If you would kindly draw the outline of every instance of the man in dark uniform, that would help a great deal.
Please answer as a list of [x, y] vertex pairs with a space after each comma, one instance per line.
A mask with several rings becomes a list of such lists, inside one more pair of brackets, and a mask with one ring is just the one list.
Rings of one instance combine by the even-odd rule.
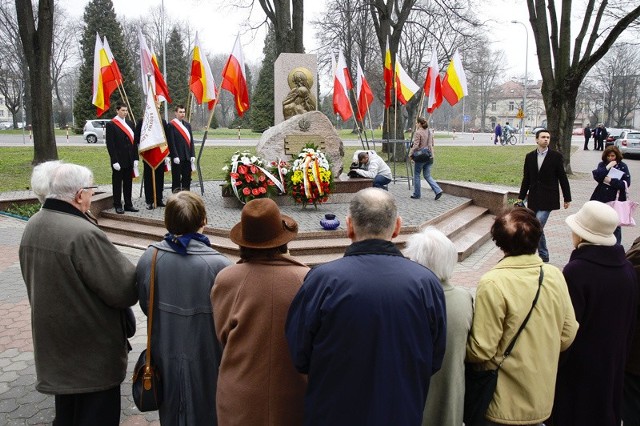
[[[153, 176], [155, 172], [156, 198], [156, 207], [166, 207], [162, 200], [163, 200], [164, 179], [165, 167], [164, 163], [160, 164], [154, 171], [145, 160], [143, 163], [143, 177], [145, 198], [145, 202], [147, 210], [150, 210], [154, 209]], [[139, 146], [143, 120], [140, 120], [136, 125], [134, 137], [136, 146]], [[165, 135], [169, 134], [166, 121], [162, 118], [162, 123]], [[160, 109], [160, 102], [156, 102], [156, 108]]]
[[191, 176], [192, 169], [195, 169], [195, 149], [190, 122], [184, 121], [185, 113], [185, 107], [182, 105], [177, 105], [174, 110], [175, 118], [171, 121], [167, 127], [167, 134], [171, 158], [173, 163], [172, 170], [172, 192], [177, 192], [181, 190], [190, 190]]
[[[134, 123], [126, 119], [128, 115], [128, 107], [119, 103], [116, 107], [117, 116], [110, 121], [106, 123], [105, 129], [106, 133], [106, 143], [109, 154], [112, 171], [112, 188], [115, 211], [119, 214], [124, 214], [124, 211], [137, 212], [140, 211], [134, 207], [132, 203], [132, 181], [134, 170], [138, 170], [138, 153], [137, 146], [134, 139]], [[124, 210], [122, 204], [122, 197], [124, 197]]]

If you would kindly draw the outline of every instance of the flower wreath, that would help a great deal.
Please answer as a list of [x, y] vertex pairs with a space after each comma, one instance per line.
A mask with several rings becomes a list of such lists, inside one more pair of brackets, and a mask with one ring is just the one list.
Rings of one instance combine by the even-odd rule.
[[231, 190], [240, 202], [244, 204], [256, 198], [272, 197], [278, 194], [279, 191], [284, 193], [284, 188], [281, 182], [266, 169], [264, 160], [248, 152], [244, 152], [236, 151], [222, 169], [226, 174], [225, 178], [226, 182], [224, 189]]
[[295, 159], [290, 169], [285, 178], [287, 192], [292, 196], [296, 203], [300, 203], [304, 206], [311, 204], [316, 205], [326, 202], [333, 187], [333, 178], [330, 163], [326, 156], [313, 145], [309, 145], [302, 150]]

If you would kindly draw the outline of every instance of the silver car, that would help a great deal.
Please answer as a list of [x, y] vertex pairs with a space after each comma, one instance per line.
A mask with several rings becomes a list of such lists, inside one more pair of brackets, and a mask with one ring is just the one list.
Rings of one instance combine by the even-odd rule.
[[96, 119], [94, 120], [87, 120], [83, 130], [83, 136], [87, 143], [96, 143], [104, 138], [104, 131], [106, 123], [110, 121], [106, 119]]
[[629, 155], [640, 155], [640, 131], [632, 130], [624, 130], [620, 135], [615, 141], [615, 145], [625, 157]]

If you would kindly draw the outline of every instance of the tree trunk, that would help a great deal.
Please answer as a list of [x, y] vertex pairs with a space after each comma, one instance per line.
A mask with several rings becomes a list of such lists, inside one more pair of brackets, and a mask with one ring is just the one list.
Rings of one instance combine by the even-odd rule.
[[45, 161], [58, 159], [52, 116], [52, 90], [50, 69], [53, 35], [53, 20], [54, 4], [53, 0], [39, 0], [38, 9], [37, 30], [31, 1], [25, 0], [15, 0], [20, 36], [29, 68], [29, 80], [33, 93], [37, 93], [39, 98], [31, 97], [31, 106], [34, 147], [34, 154], [33, 163], [38, 164]]
[[[545, 103], [547, 118], [547, 128], [550, 132], [551, 136], [551, 147], [559, 151], [563, 156], [564, 163], [567, 174], [572, 174], [572, 171], [570, 162], [572, 133], [574, 120], [576, 115], [575, 96], [570, 96], [568, 92], [573, 92], [577, 89], [572, 89], [570, 84], [566, 84], [562, 90], [555, 90], [549, 95], [550, 102]], [[543, 93], [545, 89], [543, 83]]]

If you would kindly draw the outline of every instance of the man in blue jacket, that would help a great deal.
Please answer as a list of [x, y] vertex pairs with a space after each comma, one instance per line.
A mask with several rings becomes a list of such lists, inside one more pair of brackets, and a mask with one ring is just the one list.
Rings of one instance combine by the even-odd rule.
[[446, 316], [444, 295], [437, 277], [428, 269], [405, 258], [391, 240], [400, 232], [401, 222], [393, 196], [379, 188], [367, 188], [357, 193], [351, 203], [346, 221], [348, 236], [352, 241], [343, 258], [325, 264], [311, 270], [291, 305], [286, 324], [286, 334], [292, 359], [298, 371], [309, 376], [304, 412], [306, 425], [420, 425], [431, 376], [440, 369], [445, 350]]

